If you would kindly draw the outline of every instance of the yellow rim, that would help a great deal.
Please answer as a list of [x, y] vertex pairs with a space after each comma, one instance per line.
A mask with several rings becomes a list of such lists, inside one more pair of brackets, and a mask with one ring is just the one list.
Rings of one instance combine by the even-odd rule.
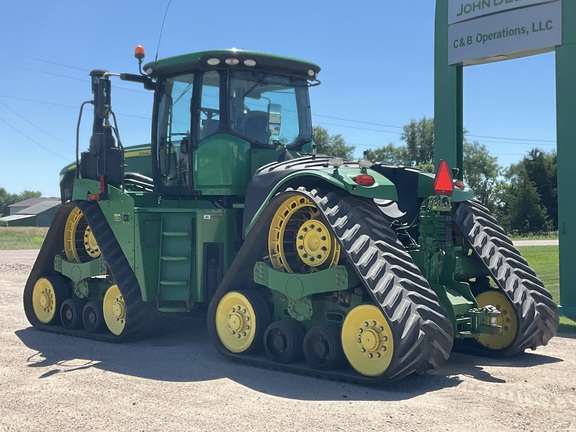
[[70, 213], [66, 221], [64, 235], [64, 247], [66, 256], [68, 260], [74, 262], [79, 263], [80, 259], [78, 253], [76, 242], [77, 238], [77, 233], [78, 225], [83, 216], [82, 211], [78, 208], [74, 208]]
[[118, 285], [114, 284], [106, 291], [103, 302], [103, 313], [105, 322], [109, 330], [115, 335], [120, 335], [124, 330], [126, 322], [126, 304], [120, 291]]
[[483, 334], [478, 337], [479, 343], [488, 349], [499, 350], [506, 348], [512, 344], [516, 336], [518, 325], [516, 314], [513, 305], [503, 293], [495, 291], [487, 291], [482, 293], [476, 297], [477, 302], [479, 307], [483, 307], [489, 305], [495, 306], [501, 313], [500, 317], [497, 320], [497, 324], [502, 326], [502, 335], [493, 335]]
[[45, 278], [38, 279], [33, 288], [32, 299], [33, 309], [36, 317], [41, 323], [48, 324], [54, 319], [58, 306], [57, 304], [55, 288], [49, 280]]
[[219, 303], [216, 312], [216, 329], [219, 337], [223, 345], [230, 351], [234, 353], [241, 353], [247, 350], [253, 344], [257, 328], [258, 323], [254, 308], [249, 299], [241, 293], [233, 291], [226, 294]]
[[293, 195], [286, 199], [278, 208], [273, 217], [270, 228], [268, 241], [271, 264], [276, 269], [291, 273], [296, 272], [307, 273], [332, 267], [337, 264], [340, 256], [340, 246], [327, 227], [319, 218], [319, 212], [309, 199], [300, 195]]
[[347, 359], [356, 371], [365, 376], [375, 377], [381, 375], [389, 368], [394, 352], [394, 347], [392, 333], [388, 322], [380, 310], [375, 305], [360, 305], [351, 310], [346, 317], [343, 323], [341, 336], [343, 349]]
[[88, 225], [85, 229], [83, 239], [84, 248], [87, 253], [91, 258], [95, 259], [101, 256], [101, 252], [98, 244], [93, 234], [90, 226]]
[[91, 259], [98, 258], [101, 254], [98, 244], [81, 210], [76, 207], [70, 213], [66, 221], [64, 233], [64, 250], [68, 261], [80, 263], [87, 257]]

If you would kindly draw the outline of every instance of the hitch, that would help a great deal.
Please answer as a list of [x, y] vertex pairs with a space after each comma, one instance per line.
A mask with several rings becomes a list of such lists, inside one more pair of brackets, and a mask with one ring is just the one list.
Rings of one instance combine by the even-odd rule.
[[471, 333], [474, 335], [481, 334], [498, 335], [502, 335], [502, 326], [498, 325], [498, 319], [501, 315], [501, 312], [494, 306], [488, 305], [483, 307], [470, 309], [469, 312], [471, 319]]

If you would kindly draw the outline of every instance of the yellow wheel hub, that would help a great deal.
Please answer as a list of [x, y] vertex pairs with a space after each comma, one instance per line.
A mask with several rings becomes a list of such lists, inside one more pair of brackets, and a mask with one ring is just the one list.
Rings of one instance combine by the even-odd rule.
[[276, 269], [291, 273], [298, 272], [307, 273], [332, 267], [337, 265], [340, 255], [340, 246], [327, 227], [319, 218], [319, 212], [313, 203], [307, 198], [301, 195], [291, 195], [280, 205], [273, 216], [269, 232], [268, 245], [271, 264]]
[[350, 311], [344, 321], [341, 334], [343, 350], [352, 367], [362, 375], [374, 377], [382, 375], [389, 368], [394, 352], [394, 344], [391, 329], [386, 319], [378, 307], [374, 305], [360, 305]]
[[502, 350], [512, 344], [517, 334], [518, 324], [516, 313], [512, 304], [506, 296], [500, 291], [493, 290], [484, 292], [477, 296], [476, 299], [479, 307], [483, 307], [489, 305], [495, 306], [502, 314], [497, 319], [497, 324], [502, 326], [502, 335], [493, 335], [483, 334], [478, 337], [479, 343], [485, 347], [492, 350]]
[[332, 251], [332, 239], [329, 232], [324, 224], [320, 220], [313, 219], [305, 222], [301, 225], [297, 233], [296, 240], [297, 252], [300, 259], [307, 265], [311, 267], [316, 267], [322, 265], [329, 258]]
[[103, 313], [105, 322], [109, 330], [114, 334], [118, 336], [121, 334], [125, 327], [126, 321], [126, 305], [118, 285], [114, 284], [106, 291], [103, 302]]
[[34, 312], [36, 317], [42, 324], [49, 324], [53, 320], [57, 311], [57, 305], [55, 289], [50, 281], [45, 278], [40, 278], [34, 285], [32, 293], [32, 303]]
[[252, 345], [256, 333], [257, 319], [254, 309], [250, 301], [246, 296], [239, 292], [232, 291], [226, 294], [219, 303], [216, 312], [216, 329], [219, 337], [223, 345], [230, 351], [234, 353], [241, 353], [247, 350]]
[[101, 251], [91, 230], [81, 210], [76, 207], [69, 214], [65, 224], [64, 235], [64, 250], [68, 261], [79, 263], [88, 261], [97, 258], [101, 255]]
[[83, 244], [85, 249], [87, 253], [91, 258], [95, 259], [101, 256], [101, 252], [98, 244], [93, 234], [90, 226], [88, 225], [85, 230], [83, 238], [84, 238]]

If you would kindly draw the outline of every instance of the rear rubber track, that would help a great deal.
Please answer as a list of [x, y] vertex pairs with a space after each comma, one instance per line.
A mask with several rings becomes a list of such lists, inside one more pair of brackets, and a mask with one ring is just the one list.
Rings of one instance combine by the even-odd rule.
[[496, 352], [482, 348], [479, 349], [485, 353], [507, 356], [519, 353], [528, 348], [535, 349], [539, 346], [544, 345], [555, 335], [559, 320], [558, 308], [551, 295], [545, 288], [542, 282], [518, 251], [491, 214], [489, 210], [476, 201], [468, 201], [454, 204], [453, 215], [453, 221], [471, 246], [474, 252], [483, 263], [500, 289], [512, 303], [516, 311], [518, 323], [518, 329], [516, 337], [511, 345], [504, 349]]
[[[45, 239], [25, 286], [24, 295], [24, 307], [27, 318], [34, 327], [45, 331], [85, 338], [113, 342], [121, 342], [146, 337], [152, 330], [155, 322], [156, 312], [152, 304], [143, 302], [138, 281], [98, 204], [85, 201], [64, 204], [57, 213]], [[98, 243], [113, 278], [123, 296], [127, 310], [127, 319], [124, 330], [119, 337], [110, 333], [89, 333], [83, 330], [70, 330], [58, 325], [45, 325], [36, 319], [32, 306], [32, 292], [35, 282], [42, 277], [59, 274], [54, 270], [54, 256], [61, 253], [64, 249], [63, 240], [63, 234], [67, 216], [75, 206], [79, 207], [86, 218]]]
[[[420, 373], [441, 367], [449, 356], [453, 342], [453, 331], [451, 322], [446, 311], [400, 242], [384, 217], [372, 200], [353, 197], [339, 191], [327, 192], [300, 188], [281, 193], [271, 201], [250, 233], [211, 302], [208, 314], [208, 327], [215, 346], [226, 357], [245, 363], [287, 371], [366, 384], [381, 384], [396, 380], [415, 372]], [[227, 292], [248, 287], [256, 288], [252, 278], [252, 267], [267, 253], [266, 243], [271, 217], [288, 194], [299, 194], [308, 197], [317, 207], [324, 221], [329, 226], [341, 245], [342, 251], [362, 281], [364, 287], [389, 321], [394, 337], [394, 353], [390, 366], [382, 376], [375, 378], [362, 376], [350, 368], [325, 372], [313, 370], [304, 362], [294, 364], [280, 365], [272, 362], [263, 355], [246, 355], [234, 354], [225, 349], [217, 335], [214, 322], [217, 304]]]

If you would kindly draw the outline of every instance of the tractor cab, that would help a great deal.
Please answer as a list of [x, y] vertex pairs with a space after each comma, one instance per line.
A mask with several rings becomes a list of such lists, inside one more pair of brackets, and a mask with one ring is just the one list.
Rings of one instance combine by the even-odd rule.
[[152, 153], [155, 187], [159, 194], [166, 196], [201, 195], [240, 196], [245, 194], [247, 185], [256, 169], [281, 157], [286, 152], [312, 153], [312, 129], [308, 87], [315, 84], [319, 66], [291, 58], [238, 50], [220, 50], [184, 55], [156, 61], [145, 65], [144, 69], [148, 77], [155, 81], [155, 95], [152, 138]]

